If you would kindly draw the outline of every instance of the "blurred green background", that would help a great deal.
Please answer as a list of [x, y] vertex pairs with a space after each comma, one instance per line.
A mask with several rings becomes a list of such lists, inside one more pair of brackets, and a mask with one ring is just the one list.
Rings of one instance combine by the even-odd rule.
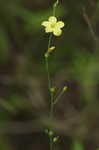
[[55, 150], [98, 150], [99, 144], [99, 57], [99, 43], [98, 39], [99, 33], [99, 0], [60, 0], [60, 4], [57, 9], [57, 16], [66, 23], [62, 36], [58, 38], [53, 36], [53, 43], [56, 47], [56, 50], [50, 58], [50, 72], [53, 79], [53, 83], [57, 89], [57, 94], [65, 84], [69, 87], [67, 91], [56, 106], [54, 114], [55, 118], [52, 122], [49, 121], [48, 114], [49, 107], [48, 103], [47, 76], [44, 61], [44, 54], [47, 47], [49, 35], [44, 33], [44, 29], [41, 25], [42, 21], [47, 19], [52, 13], [52, 6], [55, 1], [53, 0], [0, 0], [0, 150], [48, 150], [49, 148], [48, 138], [44, 131], [48, 124], [52, 125], [57, 135], [60, 135], [59, 142], [55, 146]]

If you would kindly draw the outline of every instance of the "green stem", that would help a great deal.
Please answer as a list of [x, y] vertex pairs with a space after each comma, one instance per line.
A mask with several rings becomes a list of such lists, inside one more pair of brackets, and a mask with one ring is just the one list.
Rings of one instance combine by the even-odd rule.
[[48, 85], [49, 91], [50, 93], [51, 86], [51, 82], [49, 69], [48, 58], [49, 57], [45, 57], [46, 68], [48, 80]]
[[[45, 57], [46, 63], [46, 68], [48, 79], [48, 85], [50, 97], [50, 112], [49, 113], [51, 114], [49, 114], [52, 119], [53, 113], [53, 92], [51, 92], [52, 84], [50, 75], [49, 66], [48, 57]], [[53, 34], [50, 34], [49, 39], [48, 45], [48, 49], [49, 49], [51, 45], [52, 35]]]
[[52, 32], [49, 37], [48, 46], [48, 50], [50, 48], [51, 44], [52, 36]]
[[[53, 116], [53, 112], [54, 108], [53, 99], [53, 92], [51, 92], [52, 84], [50, 74], [49, 68], [48, 57], [45, 57], [46, 68], [48, 80], [48, 85], [50, 97], [50, 106], [49, 115], [52, 120]], [[53, 150], [53, 137], [52, 136], [48, 137], [50, 138], [50, 150]], [[49, 39], [48, 45], [48, 49], [49, 49], [51, 45], [52, 35], [53, 34], [50, 34]]]
[[55, 16], [55, 13], [56, 9], [53, 5], [53, 16]]
[[54, 3], [53, 8], [53, 16], [55, 16], [56, 12], [57, 5], [59, 4], [59, 0], [58, 0]]
[[53, 150], [53, 137], [51, 135], [50, 140], [50, 150]]
[[53, 103], [55, 105], [59, 100], [64, 93], [66, 91], [62, 90], [61, 92], [56, 98]]
[[[54, 105], [53, 101], [54, 103], [54, 96], [52, 90], [51, 92], [52, 84], [50, 74], [49, 68], [49, 64], [48, 59], [49, 55], [48, 53], [47, 57], [45, 57], [46, 68], [48, 80], [48, 85], [50, 97], [50, 106], [49, 115], [51, 120], [53, 117]], [[53, 150], [53, 135], [51, 136], [49, 136], [50, 144], [50, 150]], [[53, 6], [53, 16], [55, 16], [56, 8], [58, 4], [59, 0], [57, 0]], [[49, 37], [48, 46], [48, 51], [51, 46], [52, 34], [53, 33], [51, 33]]]
[[50, 116], [51, 120], [53, 117], [54, 105], [53, 100], [54, 102], [53, 97], [53, 93], [51, 91], [51, 97], [50, 110]]

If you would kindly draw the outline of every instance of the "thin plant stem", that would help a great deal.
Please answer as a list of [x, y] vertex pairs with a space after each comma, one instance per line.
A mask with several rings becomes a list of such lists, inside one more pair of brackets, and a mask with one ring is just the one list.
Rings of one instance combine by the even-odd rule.
[[54, 3], [53, 8], [53, 16], [57, 15], [56, 14], [56, 9], [59, 2], [59, 0], [58, 0]]
[[[48, 81], [48, 86], [50, 97], [50, 105], [49, 116], [51, 120], [53, 118], [54, 106], [54, 102], [53, 104], [54, 100], [54, 96], [52, 90], [51, 92], [52, 85], [52, 81], [51, 80], [49, 66], [49, 62], [48, 57], [49, 59], [49, 53], [45, 58], [46, 69], [47, 73]], [[50, 137], [49, 135], [50, 149], [51, 150], [53, 150], [53, 135], [51, 135]], [[54, 3], [53, 8], [53, 16], [55, 16], [56, 10], [56, 8], [58, 4], [59, 0], [58, 0]], [[51, 46], [52, 36], [52, 32], [49, 37], [48, 46], [48, 51]], [[51, 132], [51, 127], [50, 130]]]
[[53, 16], [55, 16], [56, 11], [56, 7], [53, 6]]
[[64, 93], [66, 91], [62, 90], [61, 92], [56, 98], [53, 103], [54, 103], [54, 106], [56, 104]]
[[81, 9], [83, 10], [83, 16], [88, 26], [90, 32], [93, 39], [97, 44], [98, 40], [98, 39], [93, 29], [92, 25], [88, 16], [86, 12], [85, 8]]
[[51, 83], [50, 75], [49, 68], [48, 57], [45, 57], [46, 70], [47, 72], [48, 84], [49, 91], [50, 93]]
[[[53, 114], [52, 116], [53, 112], [53, 92], [51, 92], [52, 84], [51, 77], [50, 77], [49, 64], [48, 57], [45, 57], [46, 68], [48, 79], [48, 85], [50, 97], [50, 109], [49, 113], [51, 114], [49, 114], [52, 119]], [[50, 34], [49, 39], [48, 45], [48, 49], [49, 49], [51, 45], [52, 35], [53, 34]]]
[[[50, 75], [49, 66], [48, 57], [45, 57], [45, 61], [47, 74], [48, 80], [48, 85], [50, 97], [50, 107], [49, 114], [51, 120], [53, 117], [54, 104], [53, 103], [53, 92], [51, 92], [52, 84]], [[48, 137], [51, 139], [49, 139], [50, 141], [50, 150], [53, 150], [53, 137], [52, 136]], [[51, 45], [52, 35], [53, 34], [50, 34], [49, 39], [48, 45], [48, 49], [49, 49]], [[51, 129], [50, 128], [50, 130], [51, 130]]]
[[53, 139], [51, 135], [50, 140], [50, 150], [53, 150]]
[[52, 32], [49, 37], [48, 44], [48, 50], [50, 48], [51, 44], [52, 36]]

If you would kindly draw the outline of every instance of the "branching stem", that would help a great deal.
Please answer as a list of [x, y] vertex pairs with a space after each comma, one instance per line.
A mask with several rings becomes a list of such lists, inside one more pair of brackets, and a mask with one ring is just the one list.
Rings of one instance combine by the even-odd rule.
[[[49, 59], [48, 61], [49, 57], [48, 51], [45, 56], [45, 62], [47, 74], [48, 80], [48, 86], [50, 97], [50, 108], [49, 113], [50, 119], [53, 119], [54, 105], [54, 94], [51, 90], [52, 86], [53, 88], [51, 79], [50, 75], [49, 64]], [[53, 142], [54, 144], [53, 139], [53, 135], [49, 135], [50, 149], [51, 150], [53, 150]], [[56, 0], [56, 1], [53, 6], [53, 16], [55, 16], [57, 6], [59, 2], [59, 0]], [[48, 43], [48, 47], [47, 52], [51, 46], [52, 36], [52, 34], [50, 34]], [[53, 132], [51, 128], [49, 130]]]

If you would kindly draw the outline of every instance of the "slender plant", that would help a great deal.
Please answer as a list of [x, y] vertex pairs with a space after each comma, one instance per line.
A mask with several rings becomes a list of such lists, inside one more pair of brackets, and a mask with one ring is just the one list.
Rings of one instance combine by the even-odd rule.
[[[54, 96], [55, 92], [55, 89], [53, 85], [52, 86], [52, 82], [50, 74], [49, 63], [49, 59], [50, 53], [51, 53], [55, 50], [55, 46], [52, 46], [52, 37], [55, 36], [60, 36], [62, 33], [61, 27], [62, 29], [64, 26], [64, 22], [62, 21], [57, 21], [56, 13], [56, 9], [59, 3], [59, 0], [55, 0], [57, 1], [53, 4], [53, 15], [48, 18], [48, 21], [43, 21], [41, 25], [43, 25], [45, 28], [45, 32], [50, 34], [49, 37], [47, 51], [46, 51], [44, 56], [45, 60], [46, 72], [47, 72], [48, 82], [48, 87], [50, 98], [50, 102], [49, 115], [50, 119], [53, 119], [54, 115], [54, 109], [56, 104], [67, 89], [67, 86], [64, 86], [59, 95], [55, 98], [54, 99], [55, 95]], [[60, 136], [55, 136], [54, 132], [52, 128], [48, 128], [50, 129], [46, 129], [45, 131], [49, 138], [50, 150], [53, 150], [54, 148], [54, 143], [56, 143], [58, 141], [59, 137]]]

